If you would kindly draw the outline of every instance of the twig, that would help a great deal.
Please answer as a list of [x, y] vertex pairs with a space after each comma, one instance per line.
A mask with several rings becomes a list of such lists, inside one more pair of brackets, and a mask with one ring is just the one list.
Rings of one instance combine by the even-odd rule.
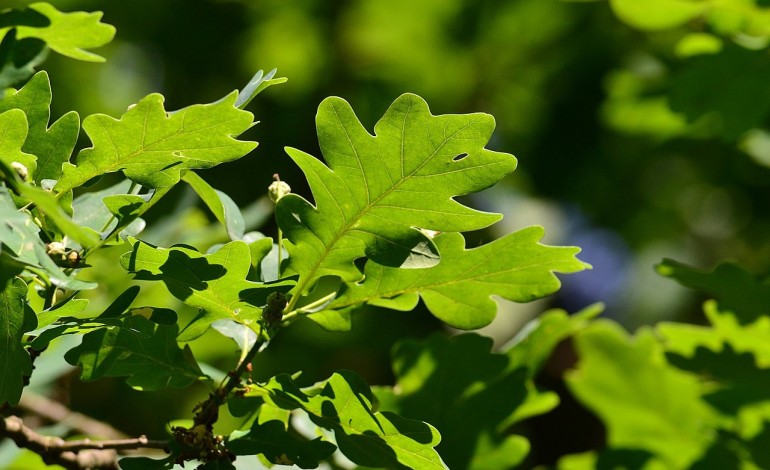
[[69, 470], [98, 469], [118, 469], [117, 456], [117, 450], [148, 448], [167, 450], [167, 441], [149, 440], [145, 435], [137, 438], [99, 441], [94, 441], [87, 439], [76, 441], [66, 441], [59, 437], [44, 436], [25, 426], [20, 418], [12, 416], [0, 420], [0, 436], [7, 437], [14, 441], [18, 447], [30, 449], [40, 455], [46, 464], [58, 464]]

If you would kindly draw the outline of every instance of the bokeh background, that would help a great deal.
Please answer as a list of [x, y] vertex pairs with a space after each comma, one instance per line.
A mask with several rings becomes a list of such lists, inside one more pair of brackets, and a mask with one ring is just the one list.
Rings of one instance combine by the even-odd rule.
[[[484, 332], [503, 344], [528, 320], [551, 306], [574, 311], [600, 301], [606, 304], [606, 314], [632, 329], [666, 319], [702, 323], [701, 298], [655, 273], [655, 264], [668, 257], [709, 270], [722, 261], [737, 261], [759, 275], [770, 270], [770, 209], [767, 198], [770, 175], [770, 136], [762, 130], [770, 104], [770, 63], [762, 37], [743, 27], [717, 41], [692, 41], [699, 24], [648, 28], [623, 20], [607, 1], [507, 0], [137, 0], [125, 1], [51, 0], [61, 11], [104, 11], [103, 21], [117, 26], [116, 40], [96, 52], [108, 58], [106, 64], [87, 64], [51, 54], [44, 67], [52, 77], [54, 117], [71, 110], [117, 116], [149, 92], [163, 93], [169, 110], [212, 101], [245, 84], [258, 69], [275, 69], [289, 81], [264, 92], [248, 107], [260, 122], [245, 136], [261, 142], [255, 152], [242, 160], [200, 173], [212, 185], [227, 192], [245, 211], [251, 227], [272, 237], [275, 229], [264, 196], [275, 172], [297, 192], [309, 196], [301, 175], [282, 150], [289, 145], [320, 156], [314, 128], [315, 108], [325, 96], [336, 95], [348, 100], [369, 130], [397, 95], [413, 91], [427, 100], [434, 114], [484, 111], [495, 116], [498, 127], [488, 147], [517, 155], [520, 167], [500, 185], [470, 199], [474, 206], [505, 214], [504, 220], [487, 231], [467, 235], [469, 245], [484, 243], [504, 233], [535, 224], [546, 227], [546, 243], [582, 246], [582, 259], [593, 265], [593, 270], [563, 278], [563, 289], [552, 298], [525, 305], [502, 304], [498, 320]], [[303, 370], [306, 383], [322, 379], [338, 368], [355, 369], [374, 385], [392, 381], [387, 359], [392, 344], [401, 337], [422, 337], [442, 327], [425, 312], [400, 313], [375, 310], [356, 317], [352, 333], [328, 334], [312, 324], [297, 323], [255, 364], [256, 376]], [[163, 432], [163, 421], [186, 415], [199, 396], [195, 390], [180, 398], [178, 390], [137, 394], [118, 381], [104, 381], [64, 392], [73, 407], [116, 424], [128, 433]], [[147, 239], [159, 244], [189, 243], [202, 249], [225, 238], [195, 197], [181, 189], [148, 218]], [[559, 453], [581, 451], [596, 437], [565, 418], [563, 436], [535, 438], [530, 465], [553, 462]], [[225, 371], [234, 359], [234, 345], [212, 333], [192, 346], [198, 357]], [[100, 279], [114, 279], [115, 291], [102, 294], [107, 303], [129, 279], [107, 258], [94, 261]], [[116, 415], [116, 402], [98, 399], [107, 395], [122, 399], [120, 408], [146, 409], [146, 413]], [[143, 293], [176, 308], [160, 289]], [[1, 7], [21, 6], [30, 2], [3, 0]]]

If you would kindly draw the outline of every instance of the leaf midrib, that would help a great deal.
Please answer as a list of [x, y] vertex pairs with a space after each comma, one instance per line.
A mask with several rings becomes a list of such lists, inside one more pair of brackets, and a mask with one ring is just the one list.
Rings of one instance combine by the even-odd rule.
[[[404, 135], [404, 130], [407, 117], [404, 117], [401, 137], [401, 166], [402, 178], [376, 198], [370, 202], [349, 221], [343, 227], [332, 239], [329, 244], [324, 244], [324, 250], [305, 276], [301, 276], [296, 287], [298, 294], [287, 307], [287, 311], [291, 311], [297, 303], [294, 299], [298, 301], [307, 285], [314, 279], [314, 275], [339, 240], [362, 218], [366, 215], [368, 211], [380, 201], [396, 190], [403, 183], [412, 177], [433, 159], [441, 148], [455, 136], [477, 122], [480, 118], [471, 119], [468, 123], [444, 138], [440, 145], [436, 147], [430, 156], [408, 174], [404, 175], [404, 158], [403, 145], [405, 140]], [[346, 135], [351, 142], [347, 128], [340, 118], [336, 107], [333, 107], [335, 115]], [[411, 101], [404, 115], [408, 116], [412, 106]], [[360, 164], [356, 147], [353, 146], [357, 160]], [[367, 200], [370, 195], [367, 189]], [[345, 214], [341, 211], [344, 219]], [[369, 231], [360, 230], [364, 233]], [[362, 174], [365, 175], [362, 169]]]

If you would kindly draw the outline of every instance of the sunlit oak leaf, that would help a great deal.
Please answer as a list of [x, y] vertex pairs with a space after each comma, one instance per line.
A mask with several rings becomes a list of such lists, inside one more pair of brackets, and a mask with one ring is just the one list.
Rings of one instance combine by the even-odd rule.
[[48, 127], [50, 116], [50, 107], [52, 100], [51, 86], [46, 72], [42, 71], [35, 74], [19, 91], [8, 89], [0, 102], [0, 113], [12, 109], [22, 110], [26, 115], [29, 128], [22, 150], [37, 157], [37, 168], [34, 172], [30, 167], [30, 175], [34, 175], [34, 181], [38, 183], [44, 179], [59, 179], [62, 173], [62, 165], [69, 160], [78, 137], [80, 126], [79, 115], [75, 112], [69, 112], [60, 118]]
[[365, 280], [361, 283], [348, 285], [343, 294], [328, 306], [329, 311], [365, 303], [400, 310], [410, 310], [415, 307], [419, 295], [433, 314], [449, 325], [461, 329], [475, 329], [488, 325], [496, 315], [497, 303], [490, 296], [495, 295], [512, 301], [525, 302], [548, 295], [559, 289], [560, 282], [553, 272], [571, 273], [591, 267], [575, 257], [580, 248], [547, 246], [539, 243], [545, 233], [542, 227], [533, 226], [511, 234], [476, 248], [465, 249], [464, 237], [458, 233], [445, 233], [433, 239], [441, 254], [441, 263], [431, 268], [408, 270], [385, 267], [369, 261], [365, 268]]
[[86, 50], [103, 46], [109, 43], [115, 35], [115, 28], [111, 25], [101, 23], [102, 12], [95, 12], [91, 13], [81, 12], [66, 13], [58, 11], [54, 6], [44, 2], [31, 4], [27, 7], [47, 17], [50, 22], [48, 25], [39, 27], [29, 26], [19, 26], [17, 35], [18, 39], [29, 38], [37, 38], [43, 40], [53, 50], [63, 55], [80, 60], [94, 62], [105, 62], [104, 58]]
[[374, 398], [369, 387], [362, 378], [350, 371], [338, 371], [325, 383], [308, 391], [300, 389], [289, 375], [284, 374], [274, 377], [265, 386], [255, 386], [254, 394], [263, 397], [268, 404], [288, 410], [303, 409], [316, 426], [333, 431], [340, 451], [353, 462], [364, 467], [403, 469], [442, 470], [446, 468], [434, 447], [440, 443], [440, 436], [434, 427], [424, 422], [407, 419], [390, 412], [378, 412], [373, 409]]
[[185, 169], [209, 168], [221, 163], [234, 160], [247, 154], [257, 146], [255, 142], [240, 141], [234, 138], [252, 126], [252, 114], [233, 107], [238, 92], [234, 92], [214, 103], [190, 106], [175, 112], [167, 112], [163, 107], [164, 97], [159, 94], [150, 94], [130, 109], [118, 120], [102, 114], [91, 115], [84, 120], [83, 127], [93, 143], [92, 147], [83, 150], [77, 155], [76, 166], [67, 163], [64, 167], [64, 175], [55, 188], [61, 192], [76, 187], [97, 176], [122, 170], [126, 177], [146, 187], [159, 188], [171, 186], [179, 181], [181, 171]]
[[334, 96], [321, 102], [316, 118], [320, 147], [328, 166], [309, 154], [290, 148], [286, 151], [303, 171], [312, 189], [315, 207], [299, 196], [290, 194], [280, 200], [277, 207], [278, 222], [289, 240], [290, 269], [299, 274], [298, 290], [302, 293], [317, 279], [325, 275], [339, 276], [348, 281], [359, 281], [362, 275], [352, 262], [364, 255], [384, 265], [421, 268], [438, 263], [435, 247], [417, 228], [441, 231], [465, 231], [483, 228], [500, 219], [499, 215], [474, 210], [454, 200], [455, 196], [470, 194], [492, 186], [516, 168], [516, 159], [511, 155], [484, 149], [495, 127], [494, 117], [483, 113], [433, 116], [424, 100], [416, 95], [404, 94], [394, 101], [375, 127], [374, 137], [363, 127], [347, 102]]
[[668, 469], [685, 469], [695, 462], [709, 446], [715, 437], [716, 413], [702, 398], [702, 386], [693, 374], [679, 370], [666, 362], [662, 346], [650, 330], [641, 330], [632, 338], [618, 325], [609, 321], [597, 321], [576, 335], [575, 342], [578, 357], [577, 368], [567, 374], [567, 385], [579, 401], [603, 421], [607, 430], [607, 447], [648, 451], [662, 460]]
[[287, 291], [294, 282], [286, 281], [270, 284], [259, 283], [246, 280], [251, 264], [250, 249], [244, 241], [234, 241], [226, 244], [210, 255], [202, 254], [193, 248], [179, 245], [167, 249], [154, 247], [141, 241], [131, 240], [134, 244], [132, 251], [123, 255], [121, 259], [122, 266], [129, 271], [135, 273], [138, 280], [160, 280], [165, 284], [170, 293], [188, 305], [200, 309], [201, 313], [181, 333], [180, 340], [191, 340], [203, 334], [214, 321], [227, 319], [256, 328], [268, 295], [273, 291]]
[[24, 111], [17, 109], [13, 109], [0, 114], [0, 160], [10, 167], [14, 162], [23, 165], [26, 169], [28, 175], [34, 175], [37, 164], [35, 156], [21, 150], [27, 137], [28, 129], [27, 120]]
[[7, 403], [12, 406], [17, 404], [24, 388], [24, 377], [31, 374], [33, 368], [29, 353], [23, 347], [22, 338], [25, 333], [34, 329], [37, 324], [35, 314], [25, 304], [27, 293], [27, 286], [20, 278], [13, 278], [0, 289], [0, 363], [4, 369], [0, 377], [0, 405]]

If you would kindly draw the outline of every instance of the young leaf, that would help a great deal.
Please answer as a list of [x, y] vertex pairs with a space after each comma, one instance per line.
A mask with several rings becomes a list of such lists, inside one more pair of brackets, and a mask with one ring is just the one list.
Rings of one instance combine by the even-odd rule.
[[262, 70], [257, 71], [256, 73], [239, 94], [235, 106], [241, 109], [245, 108], [259, 93], [270, 86], [285, 83], [288, 79], [284, 77], [274, 78], [278, 69], [273, 69], [266, 74], [264, 74]]
[[212, 212], [220, 223], [225, 227], [231, 240], [239, 240], [243, 239], [245, 228], [245, 222], [239, 208], [231, 198], [223, 192], [215, 189], [193, 171], [189, 171], [181, 178], [191, 186]]
[[102, 114], [87, 116], [82, 126], [93, 142], [93, 147], [82, 150], [77, 157], [77, 166], [65, 164], [64, 173], [55, 189], [59, 191], [65, 191], [81, 185], [94, 177], [122, 170], [126, 177], [146, 187], [157, 188], [172, 186], [179, 181], [181, 171], [186, 169], [207, 168], [242, 157], [257, 147], [255, 142], [238, 141], [235, 137], [251, 127], [253, 114], [233, 107], [238, 92], [234, 92], [217, 102], [203, 105], [193, 105], [172, 113], [165, 111], [163, 106], [164, 98], [159, 94], [150, 94], [130, 109], [118, 120]]
[[115, 27], [100, 22], [102, 12], [87, 13], [83, 12], [62, 13], [48, 3], [40, 2], [27, 5], [31, 9], [36, 11], [49, 18], [50, 24], [42, 27], [18, 26], [18, 39], [30, 37], [40, 39], [46, 42], [49, 47], [60, 54], [79, 60], [95, 62], [103, 62], [105, 58], [85, 50], [99, 47], [108, 44], [113, 38], [115, 34]]
[[144, 211], [144, 206], [151, 195], [134, 195], [128, 194], [132, 184], [129, 180], [124, 180], [112, 186], [99, 191], [95, 191], [82, 194], [73, 201], [73, 221], [83, 227], [87, 227], [99, 233], [103, 239], [113, 232], [125, 227], [131, 227], [127, 230], [123, 229], [122, 234], [134, 236], [144, 228], [144, 221], [136, 216]]
[[516, 168], [516, 160], [513, 156], [484, 149], [495, 126], [492, 116], [481, 114], [432, 116], [424, 100], [415, 95], [404, 94], [394, 102], [375, 126], [375, 136], [370, 135], [360, 123], [348, 103], [339, 98], [328, 98], [321, 103], [316, 118], [320, 146], [328, 167], [315, 157], [289, 147], [286, 152], [302, 169], [312, 189], [316, 207], [297, 195], [289, 194], [279, 201], [276, 210], [277, 220], [289, 241], [290, 269], [299, 274], [297, 294], [301, 295], [320, 277], [333, 274], [351, 282], [360, 280], [361, 274], [352, 261], [365, 255], [385, 266], [425, 267], [438, 263], [438, 254], [430, 241], [417, 228], [444, 231], [462, 231], [480, 229], [497, 221], [501, 216], [473, 210], [455, 201], [453, 197], [479, 191], [493, 185]]
[[365, 281], [359, 284], [348, 284], [345, 292], [329, 305], [328, 309], [341, 309], [353, 305], [366, 303], [401, 310], [414, 309], [419, 294], [434, 315], [451, 326], [462, 329], [475, 329], [488, 325], [496, 316], [497, 305], [489, 296], [496, 295], [512, 301], [525, 302], [550, 294], [558, 290], [560, 283], [553, 272], [571, 273], [585, 269], [590, 266], [574, 257], [580, 249], [569, 247], [551, 247], [540, 244], [544, 232], [541, 227], [529, 227], [479, 247], [465, 250], [463, 236], [458, 233], [441, 234], [433, 240], [441, 253], [441, 262], [435, 267], [411, 270], [385, 267], [370, 261], [365, 268]]
[[22, 345], [22, 338], [25, 333], [34, 329], [36, 325], [36, 318], [34, 314], [25, 304], [27, 292], [27, 286], [20, 278], [13, 278], [0, 293], [0, 364], [3, 364], [3, 371], [0, 377], [0, 405], [7, 403], [13, 406], [19, 402], [24, 385], [24, 377], [32, 374], [32, 362], [29, 355]]
[[34, 155], [22, 151], [22, 147], [27, 137], [28, 129], [26, 114], [22, 111], [15, 108], [0, 114], [0, 160], [8, 166], [15, 162], [24, 165], [30, 177], [35, 174], [36, 167], [37, 163]]
[[441, 441], [438, 432], [428, 424], [403, 418], [391, 412], [373, 412], [373, 397], [369, 388], [360, 377], [349, 371], [342, 371], [334, 374], [319, 390], [305, 394], [288, 375], [280, 375], [256, 392], [272, 405], [285, 409], [303, 409], [317, 426], [334, 431], [337, 444], [346, 457], [361, 466], [403, 469], [442, 470], [446, 468], [434, 448]]
[[206, 377], [201, 371], [189, 348], [179, 349], [176, 340], [178, 329], [177, 325], [161, 325], [154, 323], [140, 315], [132, 315], [121, 320], [119, 327], [103, 328], [87, 333], [83, 338], [82, 344], [67, 352], [64, 357], [71, 365], [78, 365], [82, 368], [81, 379], [86, 381], [98, 379], [102, 377], [128, 377], [127, 383], [134, 388], [144, 390], [155, 390], [165, 387], [185, 387]]
[[28, 121], [29, 129], [26, 139], [22, 148], [25, 152], [31, 153], [37, 157], [37, 170], [33, 172], [33, 168], [28, 168], [36, 183], [40, 184], [43, 179], [59, 179], [62, 173], [62, 164], [68, 161], [75, 145], [79, 133], [80, 123], [78, 114], [74, 112], [67, 113], [48, 127], [52, 97], [50, 82], [46, 72], [42, 71], [34, 75], [19, 91], [8, 90], [0, 102], [0, 112], [12, 109], [20, 109], [25, 113]]
[[287, 291], [293, 281], [285, 281], [268, 285], [245, 280], [251, 266], [249, 246], [240, 240], [227, 243], [214, 253], [206, 255], [188, 247], [176, 246], [167, 249], [157, 248], [140, 241], [131, 240], [134, 245], [132, 251], [122, 256], [121, 263], [124, 268], [135, 274], [138, 280], [160, 280], [164, 282], [170, 293], [188, 305], [201, 309], [201, 313], [183, 330], [180, 341], [189, 341], [203, 334], [215, 320], [229, 319], [255, 328], [269, 294], [275, 291]]

